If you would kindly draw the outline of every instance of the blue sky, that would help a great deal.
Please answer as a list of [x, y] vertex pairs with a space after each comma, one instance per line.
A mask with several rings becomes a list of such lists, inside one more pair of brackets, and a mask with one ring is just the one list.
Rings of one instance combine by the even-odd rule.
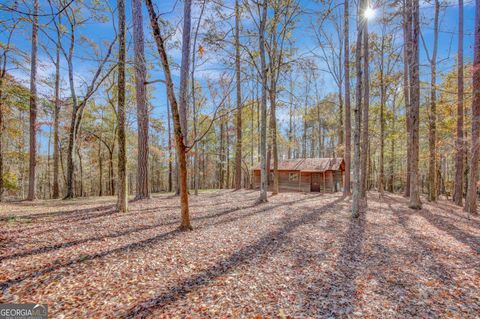
[[[441, 62], [438, 67], [439, 76], [455, 67], [457, 46], [458, 14], [458, 3], [448, 0], [440, 16], [440, 28], [438, 58]], [[301, 0], [301, 6], [307, 13], [301, 15], [293, 34], [293, 38], [300, 53], [307, 54], [318, 49], [311, 26], [317, 21], [314, 12], [322, 10], [322, 4], [313, 1]], [[103, 23], [88, 21], [78, 32], [78, 39], [82, 34], [94, 42], [105, 51], [105, 43], [111, 41], [113, 34], [113, 27], [111, 21]], [[91, 48], [79, 42], [75, 55], [75, 60], [74, 64], [77, 86], [89, 78], [96, 64], [92, 59], [93, 55]], [[181, 38], [181, 18], [184, 4], [180, 1], [168, 0], [154, 1], [158, 11], [164, 14], [162, 17], [178, 28], [173, 38], [178, 42]], [[204, 57], [198, 59], [203, 64], [197, 68], [197, 75], [202, 86], [206, 86], [206, 78], [216, 79], [225, 67], [214, 54], [207, 52]], [[471, 62], [473, 57], [473, 27], [475, 6], [472, 1], [468, 0], [465, 4], [464, 50], [465, 62]], [[159, 79], [163, 78], [155, 48], [152, 41], [147, 12], [144, 7], [144, 25], [146, 40], [151, 43], [147, 46], [147, 58], [155, 68], [149, 72], [151, 79]], [[433, 4], [422, 2], [421, 6], [422, 22], [422, 31], [427, 47], [431, 52], [433, 34]], [[152, 94], [153, 116], [162, 118], [166, 118], [166, 104], [165, 89], [162, 83], [152, 85]], [[31, 27], [24, 23], [16, 33], [13, 41], [14, 45], [26, 52], [30, 52], [30, 35]], [[39, 59], [40, 65], [39, 74], [40, 78], [46, 78], [55, 71], [42, 47], [39, 52]], [[329, 73], [322, 73], [322, 94], [327, 94], [337, 90]], [[424, 80], [428, 80], [430, 73], [424, 49], [421, 45], [421, 75]], [[21, 63], [23, 67], [12, 71], [15, 76], [24, 80], [28, 85], [29, 69], [28, 63]], [[351, 31], [350, 40], [353, 44], [355, 37], [355, 11], [351, 13], [350, 27]], [[175, 63], [180, 63], [180, 52], [177, 48], [168, 52]], [[193, 26], [199, 13], [199, 3], [195, 1], [193, 11]], [[45, 35], [40, 33], [39, 42], [45, 44], [50, 48], [53, 47]], [[127, 25], [131, 25], [131, 12], [130, 1], [127, 0]], [[370, 32], [378, 31], [378, 26], [374, 18], [369, 23]], [[224, 13], [228, 13], [233, 6], [233, 0], [226, 0]], [[66, 64], [62, 63], [63, 83], [67, 90], [66, 71]], [[51, 94], [51, 90], [40, 83], [40, 92], [44, 94]], [[50, 10], [46, 0], [40, 0], [40, 5], [43, 10]], [[10, 14], [0, 10], [0, 19], [8, 18]], [[131, 36], [129, 34], [129, 57], [132, 58]], [[178, 82], [178, 70], [173, 70], [174, 81]], [[112, 8], [116, 8], [116, 1], [109, 0], [109, 4]], [[4, 42], [6, 35], [4, 31], [0, 36], [0, 41]], [[245, 27], [251, 26], [251, 21], [245, 20]], [[42, 17], [41, 24], [51, 19]], [[327, 33], [332, 32], [331, 27], [327, 25]], [[351, 12], [355, 8], [355, 4], [351, 3]], [[281, 120], [283, 111], [279, 110], [279, 117]], [[70, 93], [66, 90], [62, 93], [66, 96]], [[208, 89], [204, 88], [203, 92], [207, 93]], [[27, 10], [25, 6], [19, 8]]]

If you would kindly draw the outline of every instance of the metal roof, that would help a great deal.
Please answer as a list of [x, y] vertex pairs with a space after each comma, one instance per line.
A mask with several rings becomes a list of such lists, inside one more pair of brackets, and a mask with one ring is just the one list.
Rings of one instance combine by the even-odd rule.
[[[311, 172], [323, 172], [329, 170], [340, 170], [341, 166], [344, 161], [343, 158], [300, 158], [296, 159], [291, 159], [278, 162], [278, 170], [293, 170]], [[255, 166], [254, 165], [253, 170], [260, 170], [260, 164], [259, 164]], [[273, 161], [271, 161], [270, 169], [273, 170]]]

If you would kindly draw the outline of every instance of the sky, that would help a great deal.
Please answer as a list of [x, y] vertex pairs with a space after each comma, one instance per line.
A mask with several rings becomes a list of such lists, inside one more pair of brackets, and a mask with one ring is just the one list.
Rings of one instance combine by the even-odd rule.
[[[78, 44], [75, 52], [74, 65], [75, 81], [80, 90], [89, 79], [97, 64], [92, 49], [80, 39], [84, 37], [95, 43], [105, 52], [107, 43], [113, 38], [114, 28], [111, 20], [103, 23], [93, 20], [88, 14], [83, 17], [89, 20], [78, 30]], [[457, 47], [458, 15], [458, 7], [455, 1], [442, 2], [443, 8], [440, 15], [440, 26], [438, 56], [438, 76], [455, 68]], [[300, 4], [304, 12], [300, 15], [292, 37], [300, 55], [314, 57], [314, 53], [320, 52], [312, 27], [317, 24], [317, 12], [322, 10], [322, 4], [316, 1], [300, 0]], [[217, 79], [223, 71], [233, 74], [218, 57], [218, 52], [208, 52], [202, 57], [198, 57], [199, 64], [196, 73], [204, 92], [208, 97], [207, 79]], [[177, 29], [172, 38], [173, 42], [181, 43], [181, 26], [184, 3], [179, 0], [153, 0], [158, 12]], [[472, 0], [467, 0], [464, 4], [464, 54], [465, 64], [473, 60], [473, 40], [475, 7]], [[152, 62], [153, 69], [149, 70], [150, 79], [164, 79], [156, 50], [152, 40], [150, 27], [148, 21], [148, 15], [144, 6], [143, 11], [145, 32], [147, 44], [147, 61]], [[52, 76], [54, 69], [46, 50], [54, 54], [53, 47], [44, 33], [40, 31], [39, 40], [40, 45], [39, 56], [39, 80]], [[425, 47], [431, 52], [433, 40], [433, 2], [421, 1], [422, 32], [425, 42]], [[166, 100], [164, 83], [154, 83], [151, 88], [152, 97], [151, 102], [153, 108], [152, 117], [166, 119]], [[32, 27], [25, 23], [20, 25], [14, 36], [13, 45], [28, 53], [31, 47], [30, 36]], [[15, 68], [10, 64], [9, 72], [22, 81], [28, 86], [29, 72], [29, 62], [15, 57], [21, 61], [21, 68]], [[320, 72], [321, 95], [338, 91], [332, 78], [327, 72]], [[425, 48], [420, 44], [421, 75], [423, 80], [428, 81], [430, 74]], [[65, 97], [69, 95], [65, 60], [62, 60], [62, 93]], [[350, 41], [353, 45], [355, 38], [355, 12], [351, 12]], [[168, 52], [174, 63], [180, 64], [180, 49], [174, 48]], [[195, 2], [192, 12], [193, 24], [195, 27], [200, 11], [200, 2]], [[369, 32], [379, 32], [378, 19], [374, 18], [369, 21]], [[233, 0], [226, 0], [222, 12], [226, 14], [233, 13]], [[52, 89], [39, 82], [39, 93], [46, 95], [53, 95]], [[129, 59], [133, 59], [133, 51], [131, 33], [127, 33]], [[127, 0], [127, 26], [131, 28], [131, 1]], [[12, 13], [0, 10], [0, 21], [12, 18]], [[286, 110], [279, 110], [278, 114], [281, 127], [286, 118]], [[40, 8], [45, 12], [49, 12], [48, 1], [40, 0]], [[175, 67], [172, 71], [175, 84], [179, 82], [179, 71]], [[243, 19], [243, 28], [252, 28], [253, 22], [249, 19]], [[331, 25], [324, 25], [327, 34], [333, 34], [334, 30]], [[112, 8], [116, 8], [116, 0], [108, 0], [107, 4]], [[50, 17], [40, 17], [40, 23], [44, 24], [52, 19]], [[0, 42], [6, 42], [6, 32], [0, 32]], [[51, 32], [52, 24], [48, 27], [42, 26], [43, 32]], [[316, 59], [320, 69], [326, 69], [320, 60]], [[20, 5], [19, 10], [29, 10], [28, 6]], [[379, 2], [373, 2], [372, 7], [380, 7]], [[203, 17], [208, 17], [210, 13], [208, 7]], [[377, 18], [382, 14], [381, 10], [376, 9]], [[355, 8], [355, 3], [350, 4], [351, 11]], [[304, 90], [299, 86], [297, 95]], [[247, 55], [242, 51], [242, 56], [247, 60]], [[343, 13], [343, 6], [339, 6], [339, 10]], [[13, 1], [6, 0], [7, 5]], [[244, 18], [249, 15], [244, 12]], [[68, 45], [66, 39], [63, 44]], [[200, 38], [204, 35], [201, 31]]]

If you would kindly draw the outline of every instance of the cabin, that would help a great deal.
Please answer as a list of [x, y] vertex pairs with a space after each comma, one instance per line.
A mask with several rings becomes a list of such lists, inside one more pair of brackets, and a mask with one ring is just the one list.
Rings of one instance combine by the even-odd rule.
[[[295, 191], [302, 192], [335, 192], [343, 190], [343, 181], [345, 169], [345, 163], [343, 158], [299, 158], [280, 161], [278, 166], [279, 182], [279, 192], [291, 192]], [[252, 187], [257, 190], [260, 186], [260, 164], [253, 168], [252, 175], [253, 176]], [[273, 186], [273, 178], [274, 174], [272, 161], [268, 178], [269, 191]]]

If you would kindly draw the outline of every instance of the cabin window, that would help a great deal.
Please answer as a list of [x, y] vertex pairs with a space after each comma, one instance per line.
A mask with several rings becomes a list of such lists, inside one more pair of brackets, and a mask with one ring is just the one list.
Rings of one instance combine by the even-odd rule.
[[289, 181], [292, 182], [298, 181], [298, 173], [289, 173]]

